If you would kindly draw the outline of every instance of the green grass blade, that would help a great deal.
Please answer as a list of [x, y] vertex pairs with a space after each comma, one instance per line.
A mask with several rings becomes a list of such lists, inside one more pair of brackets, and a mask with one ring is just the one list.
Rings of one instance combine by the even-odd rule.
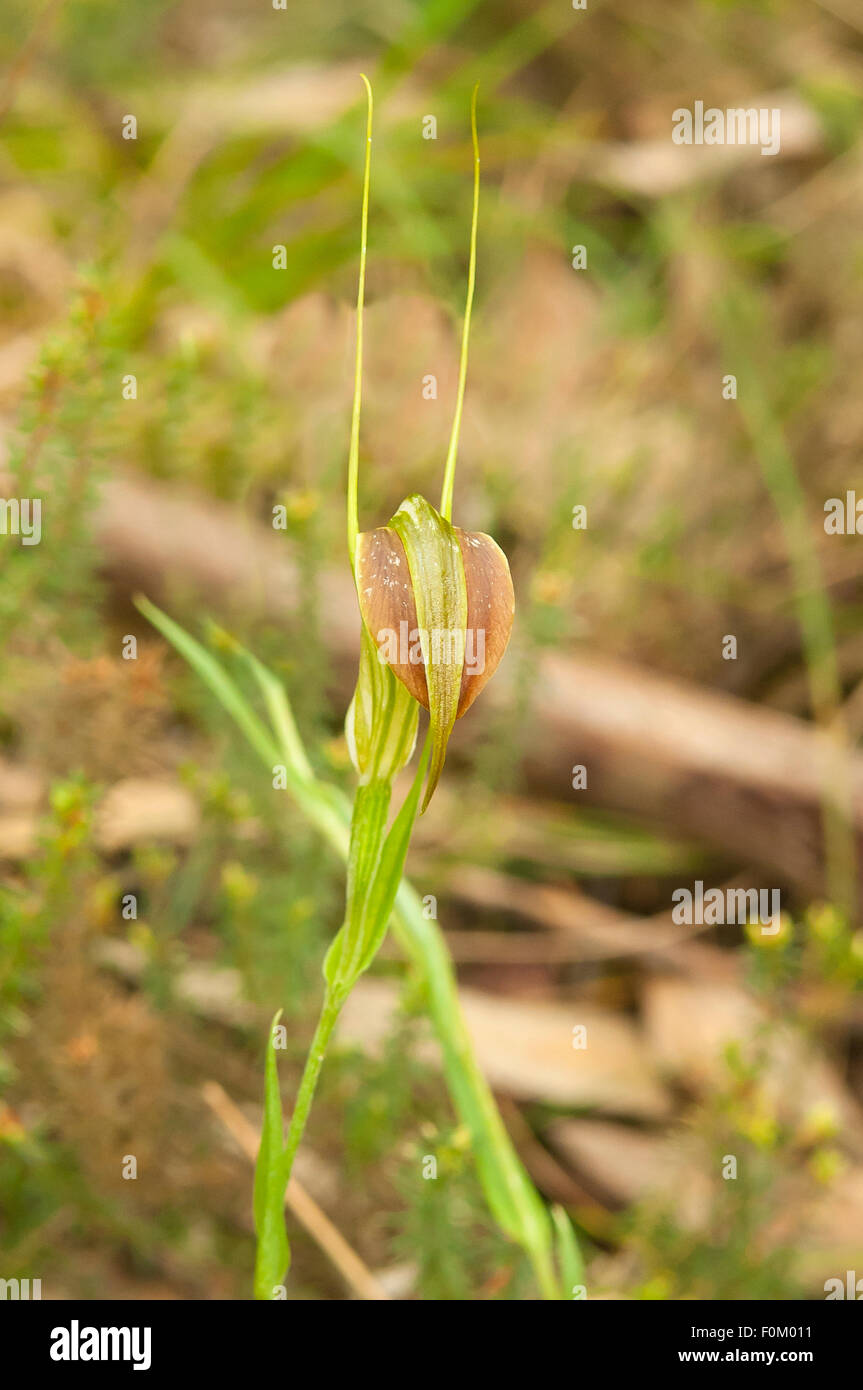
[[136, 607], [179, 652], [221, 702], [256, 750], [271, 767], [276, 759], [277, 749], [269, 732], [219, 662], [206, 649], [181, 627], [143, 596], [139, 595], [134, 600]]
[[236, 648], [237, 654], [246, 663], [262, 693], [273, 728], [277, 735], [288, 768], [305, 781], [312, 781], [315, 776], [306, 754], [282, 683], [249, 652], [238, 644]]
[[568, 1215], [562, 1206], [554, 1205], [551, 1211], [554, 1228], [558, 1260], [563, 1296], [567, 1298], [573, 1298], [573, 1289], [583, 1283], [584, 1273], [583, 1262], [572, 1225]]
[[[139, 596], [135, 601], [138, 608], [187, 661], [234, 720], [269, 770], [285, 756], [288, 788], [305, 815], [323, 834], [343, 858], [347, 855], [351, 809], [349, 800], [338, 788], [314, 779], [304, 754], [303, 763], [309, 774], [308, 780], [291, 760], [289, 749], [282, 748], [278, 740], [260, 719], [236, 683], [211, 653], [200, 643], [147, 599]], [[230, 651], [247, 662], [261, 665], [235, 640], [231, 638]], [[267, 674], [274, 683], [277, 679], [267, 670]], [[287, 698], [282, 690], [282, 700]]]

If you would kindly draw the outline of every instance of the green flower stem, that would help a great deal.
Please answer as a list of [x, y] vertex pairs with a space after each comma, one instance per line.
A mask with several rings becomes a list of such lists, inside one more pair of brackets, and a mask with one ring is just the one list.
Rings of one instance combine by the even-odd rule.
[[341, 1010], [341, 1002], [327, 989], [315, 1032], [306, 1061], [289, 1127], [288, 1135], [282, 1158], [283, 1182], [286, 1188], [290, 1179], [293, 1163], [304, 1132], [315, 1093], [319, 1076], [330, 1039]]

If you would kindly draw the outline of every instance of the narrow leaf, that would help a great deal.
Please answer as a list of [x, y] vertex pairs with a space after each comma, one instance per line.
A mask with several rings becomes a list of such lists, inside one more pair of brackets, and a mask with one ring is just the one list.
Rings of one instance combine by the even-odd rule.
[[573, 1288], [583, 1282], [584, 1272], [583, 1262], [570, 1218], [562, 1206], [554, 1205], [551, 1210], [554, 1229], [558, 1266], [560, 1274], [562, 1296], [568, 1299], [573, 1297]]
[[300, 738], [284, 686], [268, 669], [249, 652], [238, 645], [237, 652], [247, 664], [263, 695], [271, 723], [279, 738], [280, 745], [288, 766], [298, 776], [307, 781], [313, 780], [313, 771]]
[[[324, 973], [329, 984], [339, 994], [348, 992], [359, 977], [371, 964], [384, 938], [395, 901], [417, 813], [420, 795], [429, 757], [429, 743], [427, 739], [412, 785], [387, 834], [383, 835], [384, 824], [378, 814], [373, 821], [362, 809], [356, 832], [358, 841], [367, 840], [363, 848], [366, 857], [361, 862], [358, 849], [352, 857], [356, 866], [354, 872], [349, 871], [346, 920], [327, 954]], [[368, 877], [360, 877], [363, 863]], [[375, 801], [383, 804], [378, 792]]]
[[265, 1086], [263, 1122], [255, 1171], [253, 1204], [257, 1244], [254, 1283], [255, 1299], [272, 1301], [274, 1288], [282, 1283], [290, 1261], [290, 1253], [285, 1224], [284, 1208], [285, 1188], [282, 1160], [283, 1146], [283, 1118], [273, 1033], [281, 1016], [280, 1010], [274, 1017], [269, 1030], [265, 1064]]
[[352, 819], [346, 890], [345, 920], [330, 947], [324, 961], [324, 977], [338, 999], [344, 998], [356, 977], [356, 966], [363, 953], [362, 919], [370, 883], [374, 881], [383, 844], [391, 795], [391, 783], [376, 781], [358, 787]]
[[427, 742], [412, 786], [387, 835], [379, 861], [376, 874], [367, 898], [363, 923], [364, 946], [358, 974], [370, 966], [384, 938], [402, 876], [410, 840], [417, 814], [422, 785], [429, 757], [429, 746]]
[[199, 642], [143, 596], [138, 595], [134, 600], [137, 608], [172, 644], [199, 675], [224, 706], [255, 748], [268, 761], [272, 762], [273, 741], [264, 725], [217, 660]]
[[[135, 601], [138, 608], [187, 661], [234, 720], [267, 767], [271, 769], [281, 756], [286, 757], [288, 787], [304, 814], [319, 829], [342, 856], [346, 856], [349, 839], [350, 804], [338, 787], [305, 774], [258, 716], [233, 679], [206, 648], [148, 600], [140, 596]], [[274, 685], [278, 683], [275, 676], [265, 668], [232, 637], [229, 647], [232, 653], [265, 672]], [[303, 765], [311, 775], [310, 764], [303, 753]]]

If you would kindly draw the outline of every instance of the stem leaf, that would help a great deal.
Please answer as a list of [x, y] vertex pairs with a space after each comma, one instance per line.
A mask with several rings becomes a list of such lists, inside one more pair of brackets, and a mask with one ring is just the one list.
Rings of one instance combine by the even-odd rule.
[[281, 1009], [273, 1018], [268, 1035], [265, 1069], [264, 1115], [255, 1172], [253, 1208], [257, 1243], [254, 1283], [255, 1299], [272, 1301], [274, 1288], [282, 1283], [290, 1261], [290, 1253], [285, 1224], [284, 1207], [285, 1183], [283, 1173], [283, 1116], [274, 1042], [274, 1032], [281, 1016]]

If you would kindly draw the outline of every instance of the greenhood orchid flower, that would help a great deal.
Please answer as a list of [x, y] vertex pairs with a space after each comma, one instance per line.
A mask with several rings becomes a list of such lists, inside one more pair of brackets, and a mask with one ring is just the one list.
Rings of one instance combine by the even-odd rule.
[[500, 662], [508, 642], [514, 614], [514, 595], [507, 559], [490, 535], [456, 528], [422, 497], [415, 494], [404, 501], [388, 525], [358, 535], [356, 570], [358, 594], [364, 627], [375, 643], [377, 659], [385, 663], [417, 703], [429, 711], [432, 752], [423, 808], [427, 805], [439, 779], [454, 722], [468, 710]]
[[348, 478], [348, 539], [363, 626], [359, 678], [346, 721], [346, 738], [361, 785], [392, 777], [410, 759], [415, 744], [419, 704], [429, 712], [430, 759], [422, 811], [426, 808], [440, 777], [453, 724], [468, 710], [500, 662], [508, 642], [514, 614], [513, 588], [506, 558], [491, 536], [452, 526], [451, 515], [455, 469], [466, 378], [467, 354], [475, 279], [479, 176], [479, 158], [476, 129], [476, 89], [470, 106], [474, 156], [474, 190], [469, 274], [456, 404], [439, 511], [419, 494], [406, 499], [387, 525], [360, 534], [357, 521], [357, 491], [362, 359], [362, 332], [371, 137], [371, 93], [369, 101], [363, 207], [363, 231], [357, 311], [357, 358]]

